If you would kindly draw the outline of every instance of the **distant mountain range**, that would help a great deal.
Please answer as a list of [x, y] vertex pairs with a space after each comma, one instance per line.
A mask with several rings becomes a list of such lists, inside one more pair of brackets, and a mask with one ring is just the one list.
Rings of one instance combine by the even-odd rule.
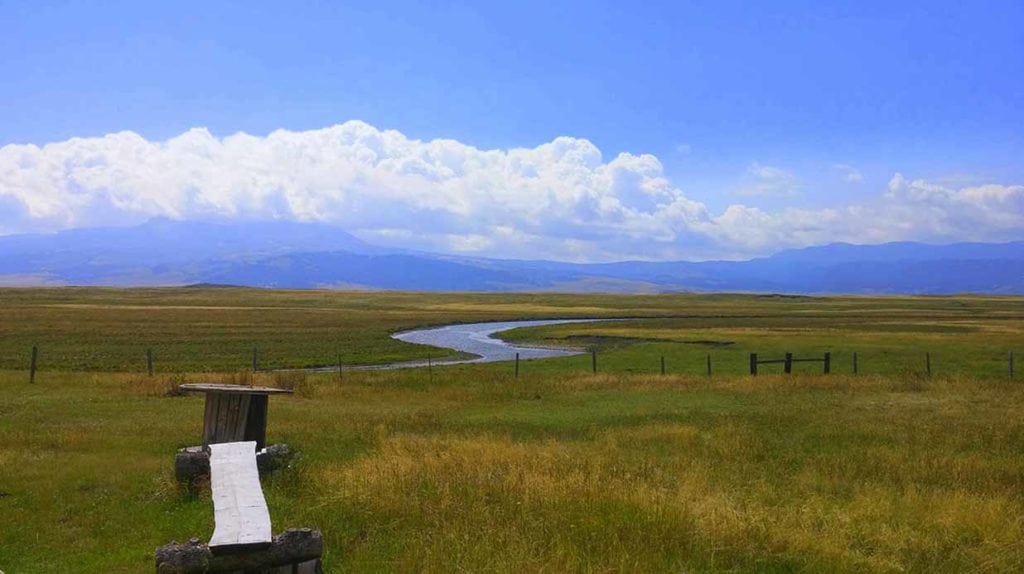
[[462, 257], [377, 247], [364, 242], [335, 227], [321, 224], [280, 222], [230, 223], [187, 222], [158, 219], [133, 227], [82, 229], [57, 233], [0, 237], [0, 285], [79, 285], [136, 286], [214, 284], [283, 288], [390, 289], [436, 291], [691, 292], [725, 291], [742, 292], [888, 294], [940, 294], [957, 293], [1024, 294], [1024, 242], [995, 244], [967, 243], [936, 245], [906, 242], [877, 245], [834, 244], [787, 251], [748, 261], [666, 262], [631, 261], [602, 264], [583, 264]]

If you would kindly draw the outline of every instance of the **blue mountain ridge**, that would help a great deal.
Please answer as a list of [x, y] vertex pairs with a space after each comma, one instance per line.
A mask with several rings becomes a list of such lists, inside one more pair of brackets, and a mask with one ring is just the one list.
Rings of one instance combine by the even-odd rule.
[[1024, 294], [1024, 241], [994, 244], [980, 243], [929, 244], [906, 242], [872, 245], [834, 244], [782, 251], [771, 256], [742, 261], [666, 262], [629, 261], [594, 264], [479, 258], [384, 248], [368, 244], [336, 227], [318, 223], [274, 222], [204, 222], [157, 219], [135, 226], [69, 230], [52, 234], [0, 236], [0, 285], [91, 285], [114, 286], [215, 284], [281, 288], [391, 289], [429, 291], [704, 292], [717, 291], [797, 293], [904, 294], [938, 294], [957, 293]]

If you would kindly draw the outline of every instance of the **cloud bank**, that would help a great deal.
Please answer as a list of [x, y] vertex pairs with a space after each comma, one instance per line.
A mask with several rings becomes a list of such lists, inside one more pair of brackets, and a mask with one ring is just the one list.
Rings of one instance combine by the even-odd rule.
[[[451, 140], [420, 141], [355, 120], [323, 129], [299, 132], [278, 130], [262, 138], [242, 133], [219, 138], [200, 128], [159, 143], [128, 131], [97, 138], [76, 138], [43, 146], [10, 145], [0, 148], [0, 234], [35, 232], [80, 227], [133, 224], [157, 216], [185, 219], [279, 219], [333, 223], [369, 241], [387, 245], [489, 256], [594, 261], [620, 259], [693, 259], [758, 255], [784, 248], [839, 241], [867, 243], [897, 240], [950, 241], [965, 240], [998, 241], [1024, 237], [1024, 185], [994, 185], [953, 189], [895, 174], [886, 190], [862, 203], [815, 210], [790, 208], [771, 212], [737, 203], [716, 214], [666, 178], [660, 161], [652, 155], [623, 153], [607, 160], [589, 140], [563, 137], [530, 149], [483, 150]], [[773, 167], [756, 164], [749, 170], [770, 194], [793, 188], [796, 176]]]

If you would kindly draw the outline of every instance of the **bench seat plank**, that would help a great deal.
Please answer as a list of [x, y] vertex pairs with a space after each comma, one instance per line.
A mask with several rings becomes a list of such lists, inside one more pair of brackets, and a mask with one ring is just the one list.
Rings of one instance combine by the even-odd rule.
[[210, 444], [210, 480], [215, 516], [215, 530], [209, 543], [210, 551], [243, 549], [271, 545], [272, 535], [269, 511], [261, 488], [256, 461], [256, 443], [252, 441]]

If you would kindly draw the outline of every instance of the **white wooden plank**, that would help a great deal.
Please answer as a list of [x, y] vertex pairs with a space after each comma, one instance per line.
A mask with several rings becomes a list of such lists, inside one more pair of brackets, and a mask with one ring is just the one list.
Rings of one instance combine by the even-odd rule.
[[254, 441], [210, 444], [210, 476], [215, 518], [215, 530], [208, 545], [212, 549], [228, 547], [262, 546], [272, 543], [272, 534], [269, 513], [261, 487], [256, 462]]

